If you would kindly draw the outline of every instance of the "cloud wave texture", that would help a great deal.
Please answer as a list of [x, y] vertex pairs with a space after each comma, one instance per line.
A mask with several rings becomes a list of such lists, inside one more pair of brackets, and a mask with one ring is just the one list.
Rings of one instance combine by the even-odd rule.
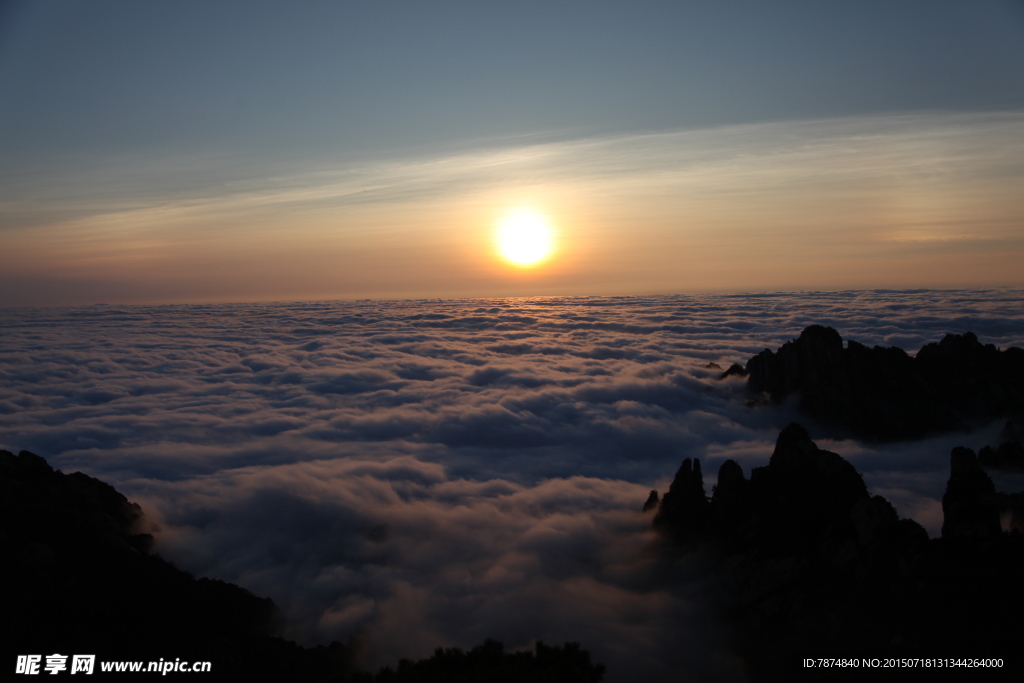
[[[551, 642], [578, 640], [609, 666], [609, 680], [664, 673], [680, 665], [706, 680], [733, 680], [741, 670], [705, 595], [715, 587], [697, 557], [670, 562], [657, 553], [640, 507], [652, 486], [663, 492], [683, 457], [703, 458], [709, 491], [720, 461], [733, 457], [747, 469], [766, 463], [779, 428], [796, 417], [789, 406], [748, 408], [741, 379], [719, 380], [709, 361], [725, 367], [793, 338], [809, 323], [832, 325], [847, 339], [915, 350], [949, 332], [975, 331], [984, 343], [1024, 347], [1024, 312], [1019, 291], [891, 291], [679, 297], [572, 298], [10, 309], [0, 312], [0, 448], [33, 450], [64, 471], [80, 470], [114, 484], [160, 525], [159, 551], [189, 571], [232, 581], [274, 599], [290, 617], [290, 636], [311, 644], [361, 634], [370, 666], [426, 655], [437, 645], [467, 646], [491, 636], [519, 648], [538, 638]], [[937, 533], [950, 447], [994, 442], [998, 424], [979, 432], [882, 447], [818, 440], [862, 470], [870, 488]]]

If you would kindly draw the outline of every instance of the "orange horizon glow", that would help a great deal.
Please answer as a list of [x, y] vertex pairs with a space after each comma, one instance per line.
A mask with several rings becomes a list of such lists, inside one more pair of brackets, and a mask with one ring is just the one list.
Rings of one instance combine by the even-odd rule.
[[61, 195], [30, 194], [3, 209], [12, 225], [0, 231], [0, 306], [83, 305], [94, 303], [196, 303], [249, 301], [565, 295], [632, 295], [708, 292], [908, 288], [1022, 287], [1021, 172], [1008, 172], [1005, 159], [1024, 132], [1024, 112], [1018, 114], [881, 117], [773, 124], [555, 143], [408, 160], [389, 167], [356, 164], [329, 172], [265, 177], [202, 195], [136, 195], [94, 201], [77, 184], [69, 183]]

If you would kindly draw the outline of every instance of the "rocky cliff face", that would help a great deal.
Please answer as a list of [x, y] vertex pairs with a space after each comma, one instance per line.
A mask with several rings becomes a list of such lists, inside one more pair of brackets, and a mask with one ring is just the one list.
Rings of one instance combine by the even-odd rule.
[[1020, 413], [1008, 419], [1002, 431], [1001, 442], [997, 447], [987, 446], [982, 448], [978, 455], [980, 463], [984, 469], [995, 470], [1024, 472], [1024, 428], [1024, 413]]
[[949, 539], [983, 539], [996, 537], [1002, 533], [1000, 525], [1000, 504], [993, 482], [983, 470], [975, 453], [969, 448], [957, 447], [951, 451], [951, 473], [942, 502], [944, 518], [941, 537]]
[[[1019, 616], [1024, 603], [1024, 536], [1000, 532], [1000, 514], [1006, 514], [1006, 496], [1000, 498], [972, 452], [956, 448], [952, 454], [952, 470], [943, 504], [946, 517], [942, 538], [929, 540], [923, 528], [912, 520], [900, 519], [892, 505], [881, 496], [870, 496], [860, 475], [843, 457], [817, 447], [803, 428], [793, 423], [781, 432], [768, 466], [753, 469], [749, 480], [735, 461], [723, 462], [712, 497], [704, 498], [699, 463], [686, 459], [652, 522], [678, 548], [704, 547], [718, 557], [718, 573], [730, 589], [728, 606], [753, 680], [783, 680], [798, 674], [806, 680], [836, 680], [835, 670], [822, 677], [799, 668], [801, 657], [919, 656], [935, 649], [963, 653], [957, 656], [1011, 657], [1024, 633]], [[997, 673], [1005, 679], [1008, 668]]]
[[800, 410], [836, 431], [870, 440], [891, 440], [915, 438], [969, 426], [970, 421], [1004, 416], [1024, 406], [1024, 351], [1013, 347], [1002, 352], [992, 345], [982, 345], [974, 334], [948, 335], [939, 342], [926, 345], [912, 358], [900, 348], [868, 347], [850, 340], [845, 347], [837, 330], [817, 325], [806, 328], [798, 339], [788, 342], [775, 352], [767, 349], [749, 360], [746, 366], [749, 390], [766, 394], [776, 402], [798, 393]]
[[287, 680], [320, 681], [332, 679], [349, 671], [350, 652], [337, 642], [330, 647], [304, 648], [275, 636], [283, 620], [271, 600], [257, 597], [235, 585], [211, 579], [196, 579], [150, 552], [152, 538], [136, 529], [143, 513], [110, 485], [78, 472], [66, 475], [52, 469], [43, 458], [23, 450], [19, 455], [0, 450], [0, 605], [0, 647], [6, 666], [19, 654], [96, 654], [99, 659], [156, 661], [168, 655], [186, 660], [215, 662], [215, 681]]
[[699, 460], [686, 458], [676, 474], [668, 492], [663, 497], [658, 507], [653, 522], [655, 526], [671, 531], [678, 539], [697, 537], [704, 532], [707, 522], [708, 502], [705, 493]]

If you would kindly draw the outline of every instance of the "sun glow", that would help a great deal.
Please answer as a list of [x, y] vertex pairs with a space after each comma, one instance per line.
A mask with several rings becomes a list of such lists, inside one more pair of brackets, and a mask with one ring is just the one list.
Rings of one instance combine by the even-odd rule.
[[513, 265], [525, 268], [537, 266], [549, 258], [554, 250], [554, 237], [553, 230], [545, 216], [529, 210], [520, 210], [509, 214], [501, 221], [497, 233], [497, 251], [502, 258]]

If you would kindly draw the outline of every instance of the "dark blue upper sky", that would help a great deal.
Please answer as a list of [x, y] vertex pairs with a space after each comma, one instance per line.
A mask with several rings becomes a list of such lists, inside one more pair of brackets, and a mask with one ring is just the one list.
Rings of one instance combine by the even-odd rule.
[[555, 136], [672, 129], [896, 111], [1006, 109], [1024, 106], [1024, 3], [1003, 1], [711, 2], [537, 2], [350, 2], [180, 1], [163, 3], [128, 1], [53, 2], [6, 2], [0, 20], [0, 134], [7, 159], [32, 164], [53, 154], [199, 150], [294, 158], [325, 157], [340, 153], [375, 154], [387, 150], [527, 135]]

